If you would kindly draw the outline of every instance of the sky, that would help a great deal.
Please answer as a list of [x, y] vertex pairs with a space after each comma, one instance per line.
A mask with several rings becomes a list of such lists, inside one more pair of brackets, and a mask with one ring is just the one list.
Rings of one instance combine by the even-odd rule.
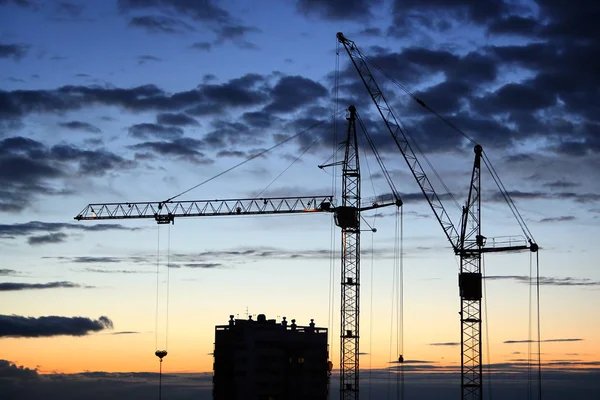
[[[403, 285], [401, 303], [394, 278], [398, 215], [388, 208], [364, 214], [364, 223], [378, 232], [362, 231], [361, 284], [361, 369], [386, 370], [400, 352], [422, 372], [451, 371], [461, 363], [457, 263], [451, 248], [335, 34], [342, 31], [377, 66], [482, 146], [541, 249], [538, 254], [493, 254], [485, 256], [484, 359], [501, 373], [520, 371], [531, 353], [537, 352], [536, 287], [529, 284], [539, 262], [540, 287], [541, 359], [544, 370], [585, 374], [597, 373], [600, 357], [600, 273], [597, 268], [600, 209], [600, 57], [599, 6], [595, 1], [525, 0], [355, 0], [351, 1], [141, 0], [74, 1], [0, 0], [0, 334], [1, 384], [19, 388], [20, 379], [68, 375], [79, 382], [84, 373], [156, 373], [158, 366], [155, 349], [169, 349], [162, 368], [171, 374], [210, 373], [215, 325], [226, 324], [230, 314], [243, 318], [259, 314], [331, 328], [330, 356], [339, 365], [340, 233], [329, 214], [178, 218], [171, 227], [150, 220], [74, 221], [74, 217], [89, 203], [166, 200], [228, 170], [176, 199], [181, 200], [228, 199], [275, 196], [333, 195], [340, 205], [340, 168], [317, 168], [343, 158], [339, 150], [347, 129], [344, 110], [355, 105], [404, 203], [402, 210]], [[376, 79], [414, 145], [429, 176], [436, 177], [430, 163], [461, 204], [466, 198], [473, 161], [473, 143], [421, 108], [387, 77], [377, 72]], [[482, 172], [482, 230], [487, 238], [523, 234], [486, 170]], [[363, 198], [389, 193], [388, 185], [363, 135], [359, 131]], [[444, 187], [432, 178], [455, 224], [461, 210], [448, 200]], [[584, 395], [598, 393], [598, 383], [584, 377]], [[403, 309], [402, 328], [398, 328], [397, 310]]]

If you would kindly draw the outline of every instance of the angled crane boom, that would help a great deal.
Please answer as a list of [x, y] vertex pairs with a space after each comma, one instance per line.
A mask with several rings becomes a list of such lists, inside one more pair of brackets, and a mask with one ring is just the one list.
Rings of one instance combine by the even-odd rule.
[[342, 32], [337, 32], [337, 40], [343, 45], [351, 59], [378, 110], [394, 141], [400, 150], [419, 186], [433, 211], [435, 216], [442, 227], [446, 236], [456, 251], [460, 238], [458, 231], [453, 224], [438, 195], [435, 191], [420, 162], [413, 150], [407, 138], [373, 76], [364, 57], [354, 42], [344, 36]]
[[[481, 177], [480, 170], [483, 150], [479, 144], [474, 147], [475, 157], [467, 201], [462, 213], [460, 230], [453, 224], [441, 200], [423, 169], [406, 136], [371, 72], [366, 59], [353, 41], [346, 38], [340, 31], [337, 35], [338, 41], [343, 45], [394, 141], [399, 149], [447, 238], [453, 247], [454, 253], [460, 257], [459, 289], [461, 301], [461, 398], [465, 400], [482, 400], [481, 319], [482, 278], [481, 269], [481, 255], [487, 252], [512, 252], [525, 250], [538, 251], [538, 245], [528, 236], [528, 241], [511, 239], [504, 241], [487, 240], [481, 233]], [[415, 102], [428, 109], [424, 102], [413, 95]]]

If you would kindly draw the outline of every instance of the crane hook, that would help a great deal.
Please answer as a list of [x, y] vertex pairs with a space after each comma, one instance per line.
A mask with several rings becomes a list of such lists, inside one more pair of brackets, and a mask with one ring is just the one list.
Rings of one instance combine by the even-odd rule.
[[157, 350], [156, 349], [155, 354], [158, 358], [159, 356], [160, 362], [162, 362], [164, 357], [167, 355], [167, 351], [165, 350]]

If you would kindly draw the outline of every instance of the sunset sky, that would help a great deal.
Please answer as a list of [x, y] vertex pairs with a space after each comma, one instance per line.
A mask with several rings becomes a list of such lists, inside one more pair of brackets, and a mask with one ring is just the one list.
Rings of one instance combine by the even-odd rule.
[[[340, 170], [316, 166], [341, 160], [343, 153], [334, 153], [346, 132], [344, 113], [332, 114], [355, 104], [403, 199], [404, 357], [437, 369], [460, 365], [458, 261], [399, 152], [389, 137], [346, 53], [336, 43], [339, 30], [355, 42], [374, 63], [482, 145], [539, 245], [542, 359], [547, 368], [588, 371], [600, 364], [600, 246], [600, 74], [600, 6], [594, 1], [353, 0], [349, 1], [289, 0], [124, 0], [84, 1], [0, 0], [0, 343], [0, 360], [45, 373], [157, 371], [156, 348], [169, 348], [163, 367], [172, 373], [211, 372], [214, 326], [227, 323], [229, 315], [263, 314], [331, 328], [330, 353], [335, 366], [339, 366], [340, 234], [330, 214], [180, 218], [171, 226], [157, 226], [153, 220], [73, 221], [87, 203], [165, 200], [324, 120], [320, 125], [177, 199], [188, 200], [333, 194], [340, 204]], [[484, 331], [484, 359], [506, 372], [537, 350], [526, 340], [536, 339], [535, 288], [528, 285], [531, 271], [535, 274], [536, 256], [528, 253], [485, 256], [487, 325]], [[377, 233], [362, 232], [361, 368], [386, 368], [396, 356], [393, 281], [395, 216], [393, 208], [364, 214]], [[466, 199], [474, 146], [420, 107], [382, 75], [375, 75], [397, 116], [461, 204]], [[523, 234], [486, 171], [483, 172], [483, 234], [488, 237]], [[364, 139], [360, 139], [363, 197], [389, 193], [387, 184]], [[446, 205], [455, 224], [459, 222], [460, 210], [449, 200]], [[156, 320], [158, 258], [158, 313]]]

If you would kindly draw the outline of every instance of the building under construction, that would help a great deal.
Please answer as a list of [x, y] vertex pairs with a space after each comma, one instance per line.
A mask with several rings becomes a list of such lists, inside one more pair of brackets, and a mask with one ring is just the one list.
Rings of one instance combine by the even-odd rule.
[[289, 325], [284, 316], [280, 324], [273, 319], [267, 320], [265, 314], [259, 314], [256, 319], [236, 319], [231, 315], [228, 325], [219, 325], [215, 327], [213, 394], [215, 400], [232, 400], [236, 399], [259, 400], [328, 399], [329, 376], [332, 364], [328, 361], [327, 329], [316, 327], [313, 320], [306, 326], [298, 326], [293, 318]]

